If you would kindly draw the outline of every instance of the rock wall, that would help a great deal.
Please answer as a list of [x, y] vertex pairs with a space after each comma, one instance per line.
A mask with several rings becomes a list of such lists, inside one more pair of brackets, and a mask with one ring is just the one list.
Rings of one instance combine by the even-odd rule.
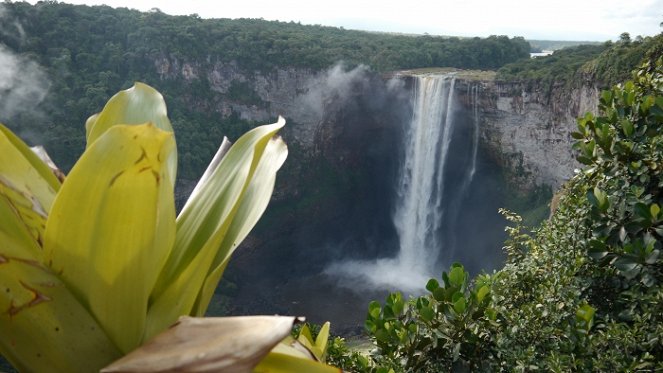
[[[332, 149], [339, 155], [337, 165], [353, 167], [352, 163], [357, 157], [349, 152], [362, 150], [352, 144], [349, 149], [336, 140], [350, 129], [342, 123], [333, 121], [335, 117], [348, 121], [348, 114], [357, 110], [346, 108], [358, 102], [358, 93], [383, 97], [386, 92], [369, 92], [371, 87], [382, 90], [402, 89], [402, 96], [409, 96], [411, 85], [407, 77], [410, 72], [395, 74], [405, 84], [374, 84], [377, 75], [362, 67], [346, 72], [340, 65], [327, 71], [316, 71], [308, 69], [286, 68], [267, 72], [245, 71], [234, 63], [206, 61], [200, 62], [187, 62], [171, 56], [162, 56], [154, 61], [155, 69], [161, 79], [181, 81], [189, 84], [196, 80], [206, 82], [215, 97], [210, 108], [224, 118], [234, 114], [243, 120], [271, 122], [279, 115], [285, 116], [289, 124], [283, 132], [287, 142], [302, 152], [301, 157], [311, 158], [322, 153], [329, 158], [330, 154], [326, 149]], [[576, 129], [576, 118], [588, 111], [596, 112], [600, 90], [589, 80], [579, 82], [572, 88], [560, 85], [551, 87], [532, 87], [517, 83], [495, 81], [490, 74], [481, 73], [478, 78], [467, 78], [468, 74], [461, 71], [456, 83], [457, 95], [468, 110], [474, 103], [470, 87], [479, 86], [478, 107], [482, 145], [505, 171], [509, 183], [517, 189], [528, 190], [543, 184], [556, 188], [573, 175], [573, 170], [579, 166], [574, 157], [570, 133]], [[256, 98], [253, 103], [232, 98], [232, 85], [244, 85]], [[375, 124], [363, 128], [352, 127], [352, 138], [362, 142], [361, 138], [375, 131]], [[357, 118], [352, 125], [361, 127], [363, 123], [372, 123], [372, 119]], [[389, 101], [361, 99], [376, 106]], [[385, 111], [392, 112], [394, 107], [387, 107]], [[371, 112], [380, 112], [374, 106]], [[382, 79], [390, 80], [394, 75]]]
[[[575, 88], [555, 86], [548, 92], [540, 87], [528, 87], [518, 83], [499, 82], [494, 80], [472, 81], [467, 80], [457, 83], [461, 96], [467, 91], [467, 85], [479, 85], [479, 100], [478, 104], [482, 146], [487, 147], [489, 152], [504, 169], [509, 183], [521, 190], [529, 190], [537, 186], [548, 185], [555, 189], [573, 175], [574, 170], [580, 166], [576, 160], [572, 148], [573, 140], [570, 134], [576, 130], [576, 118], [589, 111], [596, 114], [600, 90], [590, 82], [584, 82]], [[465, 97], [464, 101], [467, 106], [472, 105], [470, 97]]]
[[[203, 81], [215, 95], [211, 109], [223, 117], [228, 117], [234, 114], [246, 121], [272, 122], [280, 115], [285, 116], [289, 123], [285, 130], [291, 140], [307, 148], [313, 147], [315, 133], [320, 120], [319, 114], [308, 107], [308, 103], [303, 101], [305, 95], [325, 73], [308, 69], [286, 68], [266, 72], [256, 71], [246, 71], [233, 62], [193, 61], [184, 61], [172, 56], [163, 55], [154, 61], [154, 67], [161, 80], [181, 81], [185, 84], [191, 84], [196, 80]], [[243, 84], [260, 99], [253, 102], [243, 102], [232, 97], [231, 86]]]

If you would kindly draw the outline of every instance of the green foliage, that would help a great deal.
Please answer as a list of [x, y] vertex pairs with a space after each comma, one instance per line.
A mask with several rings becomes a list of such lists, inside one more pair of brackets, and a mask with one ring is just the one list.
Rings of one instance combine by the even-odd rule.
[[537, 84], [543, 87], [549, 87], [555, 82], [569, 82], [573, 80], [578, 70], [586, 63], [598, 57], [607, 47], [606, 45], [582, 45], [574, 47], [561, 49], [549, 56], [517, 61], [506, 65], [500, 68], [497, 72], [496, 79], [503, 81], [520, 81], [532, 84]]
[[489, 307], [491, 287], [489, 276], [482, 276], [476, 279], [474, 286], [470, 286], [469, 275], [460, 264], [455, 263], [448, 272], [442, 272], [442, 283], [432, 278], [426, 285], [429, 294], [405, 301], [400, 293], [391, 293], [383, 306], [376, 302], [370, 303], [366, 323], [366, 328], [375, 341], [378, 350], [374, 358], [378, 366], [395, 369], [399, 371], [434, 372], [462, 369], [479, 369], [483, 366], [482, 362], [489, 352], [487, 341], [489, 337], [487, 326], [494, 320], [495, 312]]
[[[362, 353], [349, 348], [345, 339], [341, 337], [330, 335], [328, 331], [329, 322], [322, 326], [317, 324], [306, 323], [302, 324], [295, 324], [291, 332], [291, 336], [296, 339], [301, 341], [303, 339], [307, 340], [309, 345], [326, 342], [324, 354], [324, 361], [331, 366], [341, 367], [345, 370], [351, 372], [360, 372], [371, 371], [371, 369], [377, 369], [372, 359]], [[321, 333], [326, 327], [328, 332]], [[303, 344], [308, 348], [309, 347], [305, 341]]]
[[[427, 36], [418, 37], [345, 30], [333, 27], [307, 26], [292, 22], [273, 22], [256, 19], [202, 19], [197, 16], [170, 16], [160, 12], [143, 13], [125, 8], [113, 9], [107, 6], [83, 6], [47, 1], [31, 5], [25, 2], [4, 2], [2, 6], [5, 17], [21, 24], [24, 36], [0, 33], [0, 43], [16, 53], [29, 57], [45, 68], [51, 84], [50, 91], [58, 94], [48, 96], [40, 108], [49, 114], [48, 126], [40, 129], [44, 145], [58, 165], [68, 171], [84, 148], [84, 139], [77, 127], [86, 120], [89, 113], [97, 111], [112, 93], [130, 87], [136, 80], [148, 82], [169, 98], [169, 109], [174, 129], [179, 135], [177, 145], [183, 177], [195, 180], [204, 170], [205, 160], [211, 158], [224, 134], [234, 140], [238, 138], [230, 135], [229, 127], [234, 124], [249, 125], [227, 112], [218, 112], [221, 103], [264, 106], [258, 94], [244, 83], [232, 82], [228, 92], [212, 90], [212, 79], [205, 74], [184, 76], [185, 64], [196, 71], [211, 71], [225, 63], [234, 65], [249, 77], [255, 72], [268, 74], [279, 68], [297, 67], [316, 71], [327, 68], [342, 60], [350, 66], [364, 64], [378, 71], [434, 66], [493, 69], [528, 55], [529, 45], [524, 39], [501, 36], [462, 39]], [[15, 131], [34, 128], [35, 123], [44, 123], [38, 110], [15, 118], [0, 118], [11, 123]]]
[[501, 67], [497, 72], [496, 79], [503, 81], [520, 81], [532, 86], [542, 87], [548, 94], [554, 85], [575, 86], [587, 81], [593, 81], [602, 87], [608, 87], [628, 79], [630, 73], [640, 62], [647, 51], [663, 43], [663, 35], [652, 37], [639, 38], [635, 41], [626, 42], [622, 40], [616, 43], [608, 42], [601, 45], [582, 45], [558, 50], [550, 56], [518, 61]]

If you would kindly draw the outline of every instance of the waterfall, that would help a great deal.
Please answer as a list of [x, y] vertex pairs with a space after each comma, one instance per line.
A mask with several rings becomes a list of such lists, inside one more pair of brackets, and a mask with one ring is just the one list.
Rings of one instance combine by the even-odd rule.
[[479, 139], [479, 115], [478, 108], [479, 108], [478, 85], [467, 86], [471, 93], [467, 97], [471, 97], [471, 101], [473, 112], [473, 116], [472, 120], [473, 124], [473, 132], [472, 155], [472, 162], [469, 174], [469, 178], [470, 182], [471, 182], [476, 172], [477, 160], [477, 155]]
[[413, 115], [403, 132], [403, 153], [396, 190], [395, 208], [392, 216], [399, 242], [399, 252], [394, 258], [383, 258], [372, 261], [346, 261], [334, 264], [327, 268], [326, 273], [340, 275], [349, 281], [346, 286], [353, 288], [367, 279], [373, 288], [399, 289], [412, 293], [420, 292], [429, 278], [440, 276], [440, 265], [447, 267], [453, 259], [456, 248], [458, 222], [464, 202], [468, 197], [468, 191], [476, 173], [479, 134], [478, 121], [478, 86], [469, 84], [467, 94], [472, 109], [471, 118], [457, 118], [455, 91], [456, 79], [453, 73], [421, 75], [415, 76], [412, 100]]
[[397, 261], [402, 270], [410, 272], [432, 274], [439, 254], [441, 244], [439, 234], [444, 215], [445, 182], [444, 173], [453, 131], [454, 88], [455, 82], [453, 75], [427, 75], [416, 77], [413, 104], [413, 117], [405, 135], [405, 149], [397, 195], [398, 199], [394, 216], [394, 221], [399, 238], [400, 249]]
[[453, 258], [458, 245], [458, 222], [461, 210], [462, 204], [468, 196], [469, 189], [476, 173], [479, 138], [478, 88], [477, 84], [468, 84], [466, 94], [472, 108], [471, 125], [471, 135], [467, 134], [467, 138], [471, 136], [469, 151], [469, 159], [470, 161], [469, 168], [465, 171], [457, 194], [451, 198], [448, 217], [445, 222], [448, 228], [446, 231], [447, 235], [444, 260], [449, 261]]

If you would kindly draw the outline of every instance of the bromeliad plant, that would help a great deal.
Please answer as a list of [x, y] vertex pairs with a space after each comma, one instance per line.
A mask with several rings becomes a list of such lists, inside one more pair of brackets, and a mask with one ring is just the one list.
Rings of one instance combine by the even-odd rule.
[[232, 252], [249, 232], [265, 209], [273, 191], [276, 173], [287, 156], [286, 144], [274, 135], [285, 123], [281, 117], [277, 123], [258, 127], [245, 134], [232, 147], [225, 141], [177, 218], [173, 195], [177, 159], [175, 141], [162, 96], [151, 87], [137, 82], [135, 86], [112, 97], [101, 112], [86, 122], [87, 148], [63, 182], [56, 178], [50, 168], [7, 128], [0, 124], [0, 352], [20, 371], [94, 372], [133, 350], [170, 326], [182, 315], [203, 316]]

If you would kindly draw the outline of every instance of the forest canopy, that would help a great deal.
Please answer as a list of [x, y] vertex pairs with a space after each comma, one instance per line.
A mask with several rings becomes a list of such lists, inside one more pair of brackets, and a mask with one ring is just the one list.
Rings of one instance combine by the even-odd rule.
[[48, 93], [39, 109], [12, 115], [5, 111], [0, 114], [0, 120], [25, 136], [25, 128], [33, 128], [36, 123], [49, 123], [37, 130], [40, 140], [60, 167], [67, 170], [82, 150], [84, 141], [80, 129], [90, 113], [99, 112], [108, 96], [139, 81], [153, 85], [171, 99], [168, 110], [176, 130], [181, 134], [178, 143], [184, 177], [191, 179], [200, 174], [224, 134], [234, 138], [253, 125], [233, 115], [220, 115], [213, 110], [218, 99], [245, 104], [260, 104], [260, 98], [247, 86], [235, 82], [225, 97], [211, 90], [209, 81], [203, 75], [186, 82], [160, 75], [157, 69], [157, 61], [163, 60], [194, 63], [204, 70], [220, 64], [232, 64], [247, 76], [257, 73], [267, 74], [277, 69], [294, 68], [320, 71], [342, 61], [349, 67], [364, 64], [377, 72], [433, 66], [445, 66], [470, 69], [493, 69], [528, 56], [530, 46], [524, 39], [493, 36], [486, 38], [466, 38], [402, 35], [346, 30], [340, 28], [252, 19], [201, 19], [198, 15], [171, 16], [156, 10], [149, 12], [103, 6], [85, 6], [46, 1], [31, 5], [25, 2], [6, 1], [0, 5], [0, 52], [6, 50], [20, 57], [20, 63], [38, 64], [41, 70], [38, 79]]

